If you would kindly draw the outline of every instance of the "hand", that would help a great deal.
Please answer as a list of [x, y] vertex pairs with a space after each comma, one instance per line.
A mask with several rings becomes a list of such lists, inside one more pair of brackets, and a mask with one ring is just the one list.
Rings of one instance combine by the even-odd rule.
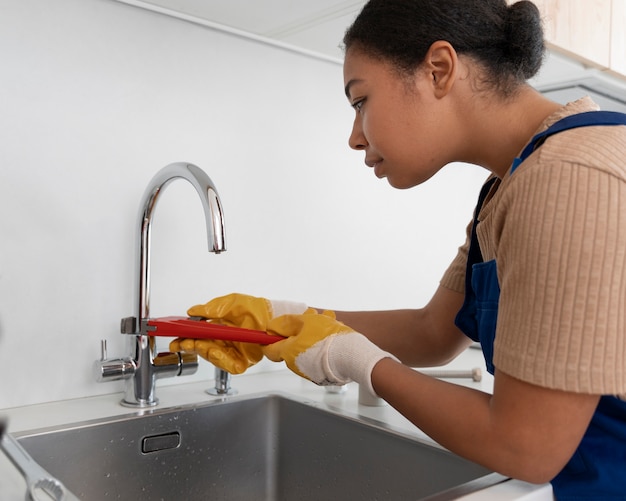
[[185, 339], [179, 338], [172, 341], [169, 346], [169, 350], [173, 352], [182, 351], [190, 353], [195, 353], [221, 369], [233, 374], [239, 374], [244, 373], [247, 369], [260, 361], [263, 356], [261, 346], [257, 344], [219, 340], [201, 339]]
[[381, 359], [389, 357], [397, 360], [394, 356], [380, 349], [364, 336], [342, 323], [336, 320], [333, 312], [315, 313], [313, 309], [299, 315], [284, 315], [269, 321], [267, 332], [288, 338], [262, 348], [266, 357], [274, 361], [285, 361], [287, 366], [295, 373], [319, 385], [341, 385], [354, 381], [364, 386], [372, 395], [376, 395], [371, 383], [371, 373], [374, 367]]
[[[210, 319], [217, 323], [257, 330], [266, 331], [268, 322], [274, 317], [290, 313], [303, 313], [307, 308], [305, 304], [292, 302], [271, 300], [237, 293], [227, 295], [213, 299], [207, 303], [191, 307], [187, 312], [189, 316]], [[169, 351], [184, 351], [197, 354], [221, 369], [234, 374], [240, 374], [244, 372], [251, 366], [260, 361], [263, 355], [261, 346], [256, 344], [216, 340], [178, 338], [170, 343]]]

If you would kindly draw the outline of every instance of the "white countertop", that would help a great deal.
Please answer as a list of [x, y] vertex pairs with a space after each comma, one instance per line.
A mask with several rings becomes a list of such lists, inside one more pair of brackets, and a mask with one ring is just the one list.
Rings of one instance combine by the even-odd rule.
[[[379, 406], [359, 405], [358, 388], [356, 384], [347, 385], [346, 391], [340, 394], [334, 394], [296, 376], [287, 370], [274, 371], [233, 377], [233, 387], [238, 390], [238, 395], [230, 397], [212, 397], [205, 392], [214, 382], [185, 383], [162, 386], [157, 385], [156, 395], [159, 399], [159, 409], [205, 402], [214, 399], [232, 399], [265, 392], [279, 392], [324, 405], [333, 410], [353, 416], [372, 419], [401, 432], [431, 442], [429, 438], [391, 407], [386, 404]], [[140, 412], [120, 405], [121, 393], [106, 395], [0, 410], [0, 415], [8, 417], [9, 432], [16, 433], [41, 428], [53, 427], [65, 424]], [[548, 485], [537, 486], [514, 480], [510, 480], [487, 489], [463, 497], [463, 501], [552, 500], [552, 488]], [[0, 453], [0, 491], [7, 493], [14, 489], [22, 495], [15, 499], [23, 499], [23, 481], [15, 477], [14, 470], [4, 455]], [[481, 351], [469, 349], [446, 368], [455, 369], [469, 369], [480, 366], [484, 367]], [[492, 392], [493, 378], [483, 370], [483, 381], [475, 382], [469, 379], [454, 379], [450, 381], [488, 392]]]

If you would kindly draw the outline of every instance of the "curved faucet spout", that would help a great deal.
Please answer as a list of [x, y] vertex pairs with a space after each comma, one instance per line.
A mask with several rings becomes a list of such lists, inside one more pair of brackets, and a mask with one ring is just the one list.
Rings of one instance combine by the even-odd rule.
[[161, 378], [189, 374], [193, 374], [197, 368], [197, 356], [181, 353], [163, 353], [156, 356], [155, 338], [151, 336], [148, 322], [150, 315], [150, 254], [151, 226], [154, 209], [163, 190], [169, 183], [178, 178], [185, 179], [193, 185], [201, 200], [205, 216], [209, 251], [219, 253], [226, 250], [222, 206], [215, 186], [206, 173], [196, 166], [188, 163], [173, 163], [161, 169], [150, 181], [141, 200], [138, 221], [138, 234], [136, 250], [137, 276], [134, 284], [136, 301], [134, 316], [123, 318], [121, 324], [121, 333], [130, 334], [131, 356], [117, 359], [107, 359], [104, 342], [102, 357], [94, 365], [96, 380], [101, 382], [122, 379], [126, 382], [125, 395], [121, 404], [133, 407], [148, 407], [157, 405], [158, 401], [155, 395], [156, 379]]
[[205, 215], [209, 252], [219, 253], [226, 250], [223, 214], [222, 206], [215, 186], [207, 174], [200, 168], [192, 164], [180, 162], [171, 164], [158, 171], [149, 183], [144, 193], [140, 204], [139, 223], [139, 236], [137, 248], [137, 257], [139, 278], [136, 284], [138, 301], [136, 315], [137, 321], [137, 334], [141, 330], [141, 320], [149, 318], [150, 302], [150, 252], [151, 226], [154, 210], [158, 200], [165, 187], [177, 178], [185, 179], [194, 187], [201, 200]]
[[[205, 215], [209, 251], [219, 253], [226, 250], [222, 206], [215, 186], [207, 174], [195, 165], [184, 163], [173, 163], [159, 170], [149, 183], [141, 200], [138, 221], [138, 236], [136, 249], [138, 268], [138, 274], [135, 284], [135, 291], [137, 300], [135, 316], [129, 327], [124, 323], [129, 319], [123, 319], [122, 332], [133, 335], [130, 340], [132, 353], [130, 361], [133, 369], [130, 377], [126, 379], [126, 390], [122, 405], [145, 407], [157, 405], [158, 401], [155, 395], [155, 387], [157, 378], [193, 373], [197, 368], [197, 361], [187, 361], [182, 358], [164, 363], [156, 363], [155, 343], [154, 338], [150, 336], [147, 323], [150, 316], [150, 256], [151, 226], [154, 210], [158, 200], [165, 187], [171, 182], [179, 178], [184, 179], [191, 183], [200, 197]], [[128, 360], [123, 360], [122, 366], [126, 367]]]

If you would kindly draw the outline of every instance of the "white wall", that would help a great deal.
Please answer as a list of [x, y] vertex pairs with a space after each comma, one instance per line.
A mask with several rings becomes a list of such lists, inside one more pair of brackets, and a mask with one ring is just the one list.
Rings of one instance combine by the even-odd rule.
[[[153, 316], [184, 313], [187, 306], [233, 290], [336, 308], [387, 308], [420, 306], [431, 296], [440, 276], [459, 245], [485, 171], [468, 165], [451, 165], [425, 185], [409, 191], [395, 191], [363, 165], [363, 156], [346, 147], [353, 114], [343, 96], [341, 67], [107, 0], [2, 0], [0, 12], [0, 408], [121, 391], [122, 383], [93, 383], [91, 365], [99, 355], [99, 339], [108, 339], [110, 356], [127, 355], [125, 339], [118, 331], [120, 318], [131, 314], [135, 220], [141, 194], [154, 172], [172, 161], [189, 161], [205, 169], [219, 189], [226, 212], [228, 252], [218, 256], [207, 253], [200, 204], [192, 188], [181, 181], [168, 187], [158, 206], [153, 233]], [[196, 376], [158, 382], [168, 384], [212, 378], [212, 368], [204, 364]]]

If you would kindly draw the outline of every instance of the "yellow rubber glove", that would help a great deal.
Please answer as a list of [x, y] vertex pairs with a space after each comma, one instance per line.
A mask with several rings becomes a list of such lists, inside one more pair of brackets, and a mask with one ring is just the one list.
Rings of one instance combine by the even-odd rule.
[[319, 385], [341, 385], [354, 381], [364, 386], [372, 395], [376, 395], [371, 383], [371, 373], [374, 367], [381, 359], [389, 357], [397, 361], [396, 357], [382, 350], [363, 335], [356, 332], [344, 324], [336, 320], [333, 312], [315, 313], [313, 309], [299, 315], [284, 315], [269, 321], [267, 332], [283, 336], [285, 340], [263, 347], [263, 354], [272, 361], [284, 361], [293, 372]]
[[173, 352], [183, 351], [189, 353], [195, 353], [219, 368], [233, 374], [243, 374], [247, 369], [261, 360], [263, 356], [262, 348], [259, 344], [237, 342], [220, 340], [200, 339], [187, 339], [179, 338], [172, 341], [169, 346], [169, 350]]
[[[220, 324], [265, 331], [270, 320], [277, 316], [292, 313], [303, 313], [307, 308], [305, 304], [287, 301], [278, 301], [242, 294], [234, 293], [213, 299], [207, 303], [193, 306], [187, 312], [188, 316], [206, 318]], [[244, 372], [251, 366], [260, 361], [263, 355], [261, 346], [257, 344], [205, 339], [190, 339], [178, 338], [170, 343], [169, 351], [184, 351], [197, 354], [221, 369], [234, 374], [240, 374]]]

